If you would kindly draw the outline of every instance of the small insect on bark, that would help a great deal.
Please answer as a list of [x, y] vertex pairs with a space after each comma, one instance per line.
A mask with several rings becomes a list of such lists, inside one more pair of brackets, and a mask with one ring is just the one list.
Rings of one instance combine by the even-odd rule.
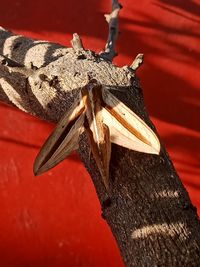
[[113, 143], [132, 150], [152, 154], [159, 154], [160, 150], [160, 143], [156, 135], [144, 121], [140, 118], [131, 110], [119, 100], [104, 86], [100, 85], [97, 81], [93, 79], [88, 82], [80, 91], [79, 95], [69, 110], [64, 115], [37, 155], [34, 165], [34, 174], [37, 175], [41, 174], [52, 168], [67, 157], [70, 153], [78, 148], [79, 141], [79, 137], [85, 130], [91, 149], [92, 153], [102, 178], [104, 184], [107, 190], [109, 186], [109, 168], [111, 152], [111, 143]]

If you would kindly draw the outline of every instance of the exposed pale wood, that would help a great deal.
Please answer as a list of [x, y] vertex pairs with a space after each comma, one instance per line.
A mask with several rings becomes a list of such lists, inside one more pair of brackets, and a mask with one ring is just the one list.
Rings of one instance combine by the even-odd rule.
[[77, 51], [78, 50], [84, 49], [81, 38], [80, 37], [77, 33], [74, 33], [73, 35], [73, 39], [71, 41], [72, 47], [75, 48], [73, 49]]
[[136, 71], [143, 63], [144, 59], [144, 55], [142, 54], [138, 54], [130, 66], [132, 70]]

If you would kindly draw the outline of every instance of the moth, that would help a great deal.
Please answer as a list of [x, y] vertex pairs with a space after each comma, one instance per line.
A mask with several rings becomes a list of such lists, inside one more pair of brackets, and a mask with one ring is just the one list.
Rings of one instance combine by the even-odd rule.
[[34, 171], [35, 175], [41, 174], [52, 168], [67, 157], [70, 153], [78, 148], [79, 140], [79, 136], [85, 131], [88, 139], [92, 154], [94, 158], [106, 189], [109, 187], [109, 168], [111, 153], [111, 142], [129, 149], [145, 153], [155, 154], [159, 154], [160, 150], [160, 143], [156, 135], [146, 123], [124, 104], [113, 95], [110, 90], [93, 79], [88, 82], [80, 91], [78, 96], [69, 110], [63, 116], [52, 133], [44, 144], [36, 158], [34, 165]]

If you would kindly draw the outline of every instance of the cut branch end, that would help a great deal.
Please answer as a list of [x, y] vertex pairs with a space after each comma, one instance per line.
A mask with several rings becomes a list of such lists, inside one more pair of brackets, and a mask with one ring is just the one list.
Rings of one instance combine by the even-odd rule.
[[135, 71], [143, 64], [144, 60], [144, 54], [138, 54], [130, 66], [131, 69]]
[[76, 52], [77, 51], [83, 49], [84, 49], [82, 41], [80, 37], [77, 33], [74, 33], [73, 35], [73, 39], [71, 41], [72, 46]]

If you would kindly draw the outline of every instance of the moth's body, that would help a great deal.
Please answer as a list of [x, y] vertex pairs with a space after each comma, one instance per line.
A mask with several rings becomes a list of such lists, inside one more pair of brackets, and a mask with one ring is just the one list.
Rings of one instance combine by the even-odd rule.
[[108, 189], [109, 175], [109, 166], [111, 151], [111, 145], [109, 133], [109, 128], [103, 123], [102, 108], [102, 101], [101, 86], [89, 86], [89, 88], [84, 87], [81, 91], [82, 97], [85, 101], [86, 114], [87, 120], [84, 125], [86, 132], [90, 145], [92, 153], [102, 177], [103, 181]]
[[66, 113], [60, 121], [54, 131], [45, 143], [37, 157], [34, 166], [34, 172], [36, 175], [44, 172], [53, 167], [69, 155], [74, 150], [78, 148], [79, 136], [85, 129], [87, 135], [90, 147], [105, 186], [108, 190], [109, 178], [109, 167], [111, 152], [111, 142], [130, 149], [146, 153], [159, 154], [160, 148], [160, 144], [158, 139], [154, 132], [148, 127], [144, 121], [140, 119], [137, 115], [110, 93], [109, 90], [97, 83], [96, 80], [91, 80], [88, 84], [81, 89], [79, 97], [75, 101], [70, 110], [66, 112]]

